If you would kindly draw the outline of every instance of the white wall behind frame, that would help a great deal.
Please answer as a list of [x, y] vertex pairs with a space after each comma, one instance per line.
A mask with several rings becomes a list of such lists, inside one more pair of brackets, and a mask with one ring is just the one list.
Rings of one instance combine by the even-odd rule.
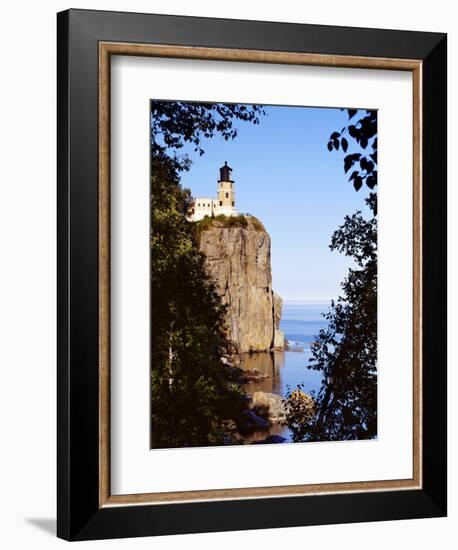
[[[2, 269], [0, 273], [0, 318], [2, 381], [0, 385], [0, 412], [2, 420], [2, 448], [0, 476], [2, 495], [0, 506], [3, 545], [11, 550], [68, 548], [68, 544], [54, 537], [55, 521], [55, 347], [55, 110], [55, 12], [69, 7], [120, 10], [274, 21], [449, 32], [449, 129], [449, 166], [450, 290], [450, 365], [458, 365], [458, 349], [454, 342], [458, 329], [458, 217], [455, 212], [458, 205], [458, 171], [455, 159], [458, 148], [458, 136], [455, 129], [458, 118], [458, 27], [455, 4], [448, 0], [405, 2], [394, 0], [368, 4], [366, 0], [307, 2], [265, 0], [220, 2], [205, 0], [130, 0], [72, 0], [51, 0], [45, 4], [24, 0], [4, 4], [2, 14], [4, 24], [0, 38], [3, 53], [0, 97], [3, 108], [0, 141], [2, 154], [1, 171], [0, 232], [2, 240]], [[166, 537], [86, 542], [84, 548], [180, 550], [184, 548], [204, 550], [244, 548], [279, 549], [300, 545], [323, 549], [382, 550], [404, 546], [422, 550], [455, 548], [458, 535], [458, 454], [458, 401], [455, 396], [458, 379], [456, 367], [449, 371], [450, 400], [449, 405], [449, 518], [247, 531]], [[24, 164], [24, 137], [27, 133], [28, 164]], [[18, 26], [26, 39], [18, 40]], [[25, 332], [29, 338], [24, 346]]]

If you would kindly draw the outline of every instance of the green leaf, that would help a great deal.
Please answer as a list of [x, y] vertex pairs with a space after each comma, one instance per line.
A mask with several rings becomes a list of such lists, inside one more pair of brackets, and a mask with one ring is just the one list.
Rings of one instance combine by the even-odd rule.
[[369, 188], [373, 190], [376, 185], [376, 177], [373, 175], [371, 175], [366, 178], [366, 183]]

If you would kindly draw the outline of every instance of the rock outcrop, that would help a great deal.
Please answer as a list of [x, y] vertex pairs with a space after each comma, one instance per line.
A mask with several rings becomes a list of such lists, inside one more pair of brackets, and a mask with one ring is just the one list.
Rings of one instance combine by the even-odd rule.
[[275, 328], [279, 330], [280, 324], [283, 304], [283, 301], [281, 297], [275, 293], [273, 293], [273, 311]]
[[283, 421], [285, 418], [286, 412], [284, 403], [282, 397], [276, 394], [260, 391], [253, 393], [251, 401], [251, 407], [256, 414], [269, 419], [273, 423], [277, 423]]
[[272, 290], [271, 256], [271, 245], [270, 236], [259, 221], [254, 217], [246, 217], [204, 220], [199, 228], [198, 237], [200, 251], [205, 255], [207, 269], [223, 302], [228, 307], [226, 322], [228, 340], [234, 345], [238, 353], [265, 351], [284, 348], [284, 337], [279, 329], [282, 301]]
[[273, 349], [278, 350], [284, 349], [285, 345], [285, 340], [283, 332], [279, 329], [280, 325], [283, 302], [281, 297], [275, 293], [273, 293], [273, 308], [274, 324], [274, 328]]

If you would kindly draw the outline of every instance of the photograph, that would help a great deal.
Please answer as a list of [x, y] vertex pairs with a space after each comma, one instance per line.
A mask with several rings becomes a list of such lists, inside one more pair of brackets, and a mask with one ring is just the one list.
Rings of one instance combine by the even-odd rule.
[[377, 439], [377, 185], [378, 161], [377, 110], [364, 105], [359, 108], [205, 102], [150, 99], [150, 449], [158, 449], [257, 444], [284, 444]]

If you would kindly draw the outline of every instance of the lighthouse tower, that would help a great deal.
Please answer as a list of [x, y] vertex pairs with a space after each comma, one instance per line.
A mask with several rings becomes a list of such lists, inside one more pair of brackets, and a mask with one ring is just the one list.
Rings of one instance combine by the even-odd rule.
[[186, 217], [190, 221], [198, 221], [206, 217], [215, 217], [219, 215], [232, 216], [237, 216], [238, 213], [235, 207], [235, 195], [234, 182], [232, 174], [232, 169], [226, 162], [219, 170], [219, 175], [217, 191], [217, 198], [199, 197], [195, 198], [189, 206]]
[[215, 215], [222, 214], [229, 216], [237, 215], [235, 208], [235, 196], [234, 181], [232, 178], [232, 169], [226, 162], [220, 169], [220, 176], [218, 182], [217, 203], [215, 211]]

